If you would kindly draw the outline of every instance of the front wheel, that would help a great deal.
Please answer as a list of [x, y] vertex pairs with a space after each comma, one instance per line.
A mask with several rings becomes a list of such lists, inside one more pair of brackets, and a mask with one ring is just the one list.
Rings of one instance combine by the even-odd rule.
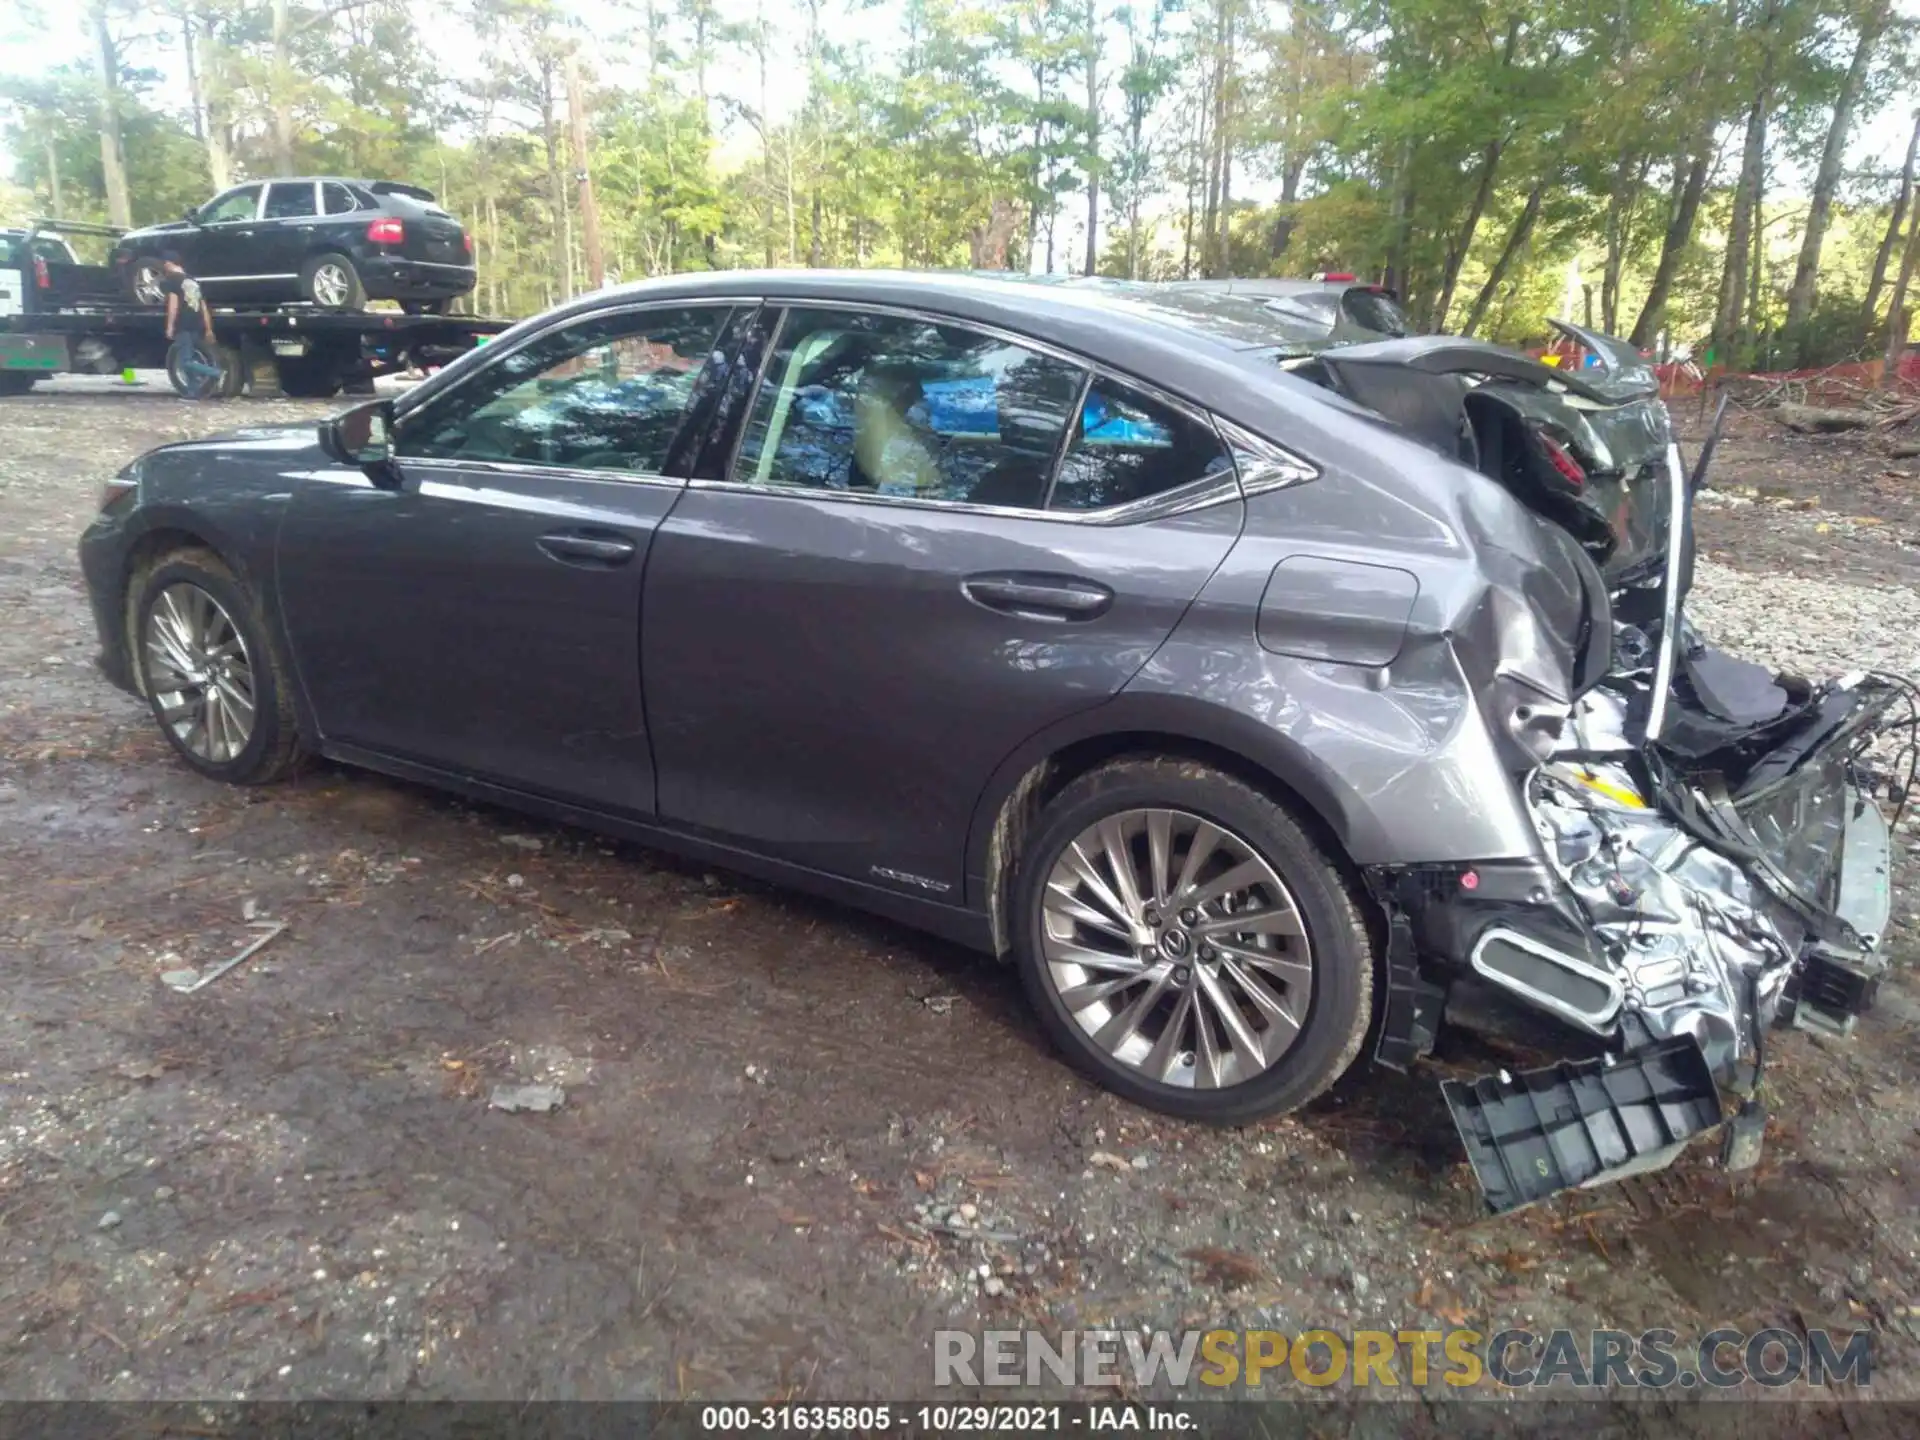
[[340, 253], [327, 253], [308, 260], [301, 273], [301, 289], [303, 296], [317, 307], [328, 311], [357, 311], [364, 308], [366, 297], [364, 286], [351, 259]]
[[1158, 758], [1114, 762], [1072, 782], [1042, 812], [1015, 886], [1015, 948], [1026, 988], [1050, 1037], [1084, 1073], [1131, 1101], [1182, 1118], [1237, 1124], [1300, 1107], [1331, 1086], [1357, 1057], [1371, 1019], [1375, 956], [1353, 892], [1333, 862], [1280, 804], [1237, 779], [1195, 762]]
[[278, 653], [252, 595], [221, 560], [202, 550], [180, 550], [162, 560], [145, 578], [131, 606], [133, 659], [154, 717], [174, 750], [201, 774], [233, 783], [263, 783], [280, 778], [296, 767], [303, 753], [292, 707], [290, 671]]
[[128, 287], [130, 295], [134, 302], [142, 306], [157, 308], [164, 304], [165, 295], [161, 287], [162, 265], [159, 259], [151, 257], [142, 257], [133, 261], [128, 271]]

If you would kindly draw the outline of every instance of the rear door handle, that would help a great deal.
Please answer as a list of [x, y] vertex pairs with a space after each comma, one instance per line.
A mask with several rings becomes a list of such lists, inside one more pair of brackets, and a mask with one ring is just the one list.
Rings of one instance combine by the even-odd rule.
[[637, 546], [631, 539], [566, 532], [553, 532], [540, 537], [538, 543], [541, 549], [551, 557], [564, 563], [597, 565], [610, 567], [624, 564], [636, 554]]
[[962, 593], [973, 602], [993, 611], [1029, 618], [1059, 621], [1092, 619], [1104, 613], [1112, 604], [1114, 593], [1105, 586], [1072, 577], [1029, 574], [994, 574], [971, 576], [961, 584]]

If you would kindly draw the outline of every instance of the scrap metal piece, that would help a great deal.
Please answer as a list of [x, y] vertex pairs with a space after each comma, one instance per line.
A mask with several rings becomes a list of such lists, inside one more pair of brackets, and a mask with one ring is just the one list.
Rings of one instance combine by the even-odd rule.
[[1691, 1139], [1722, 1122], [1718, 1088], [1701, 1049], [1692, 1036], [1679, 1036], [1609, 1059], [1559, 1063], [1538, 1070], [1441, 1083], [1442, 1092], [1491, 1212], [1508, 1213], [1570, 1188], [1590, 1187], [1665, 1168]]
[[184, 994], [192, 993], [216, 980], [253, 956], [290, 927], [286, 921], [254, 921], [249, 927], [258, 937], [228, 959], [199, 974], [191, 970], [177, 970], [165, 972], [161, 978], [171, 989]]
[[495, 1086], [490, 1095], [489, 1108], [507, 1112], [528, 1111], [546, 1113], [561, 1107], [565, 1100], [565, 1091], [561, 1086], [550, 1084], [501, 1084]]

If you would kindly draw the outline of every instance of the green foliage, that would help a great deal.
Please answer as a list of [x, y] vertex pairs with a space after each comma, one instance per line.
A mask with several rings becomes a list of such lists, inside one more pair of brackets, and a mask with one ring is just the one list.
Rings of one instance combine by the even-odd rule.
[[[1881, 0], [1009, 0], [630, 0], [592, 11], [558, 0], [91, 0], [69, 17], [47, 6], [49, 53], [74, 62], [0, 84], [0, 120], [14, 164], [9, 209], [53, 209], [83, 219], [107, 213], [102, 121], [117, 116], [135, 223], [171, 217], [222, 178], [319, 171], [403, 178], [434, 188], [476, 237], [482, 309], [524, 313], [589, 284], [568, 89], [570, 71], [588, 113], [588, 158], [607, 272], [621, 278], [758, 263], [1075, 268], [1091, 252], [1108, 275], [1297, 274], [1328, 266], [1388, 280], [1425, 322], [1526, 340], [1569, 301], [1612, 326], [1696, 341], [1715, 324], [1723, 289], [1738, 288], [1733, 348], [1752, 358], [1787, 351], [1831, 358], [1866, 347], [1880, 319], [1864, 301], [1895, 185], [1886, 165], [1847, 177], [1833, 199], [1815, 300], [1798, 335], [1781, 333], [1807, 205], [1767, 189], [1818, 160], [1861, 36], [1871, 52], [1856, 118], [1912, 97], [1915, 26], [1897, 15], [1877, 40]], [[1743, 139], [1758, 112], [1761, 166], [1743, 166]], [[1729, 235], [1758, 216], [1759, 240], [1730, 255]], [[1089, 252], [1083, 226], [1094, 182], [1100, 229]], [[95, 65], [103, 33], [116, 69], [107, 87]]]

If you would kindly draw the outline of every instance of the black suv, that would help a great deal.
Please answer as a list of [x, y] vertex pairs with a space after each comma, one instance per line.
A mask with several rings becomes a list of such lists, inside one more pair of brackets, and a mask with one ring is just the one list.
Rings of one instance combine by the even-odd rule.
[[126, 233], [116, 245], [112, 261], [137, 303], [160, 306], [159, 269], [167, 252], [175, 252], [211, 302], [221, 303], [306, 301], [327, 310], [358, 310], [370, 299], [396, 299], [410, 312], [443, 313], [451, 300], [473, 290], [476, 275], [470, 237], [426, 190], [404, 184], [324, 176], [253, 181], [230, 189], [186, 213], [185, 219]]

